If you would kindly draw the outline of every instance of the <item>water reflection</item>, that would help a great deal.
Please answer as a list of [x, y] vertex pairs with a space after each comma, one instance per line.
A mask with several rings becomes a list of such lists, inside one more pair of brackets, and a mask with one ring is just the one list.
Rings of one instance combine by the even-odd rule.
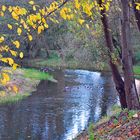
[[55, 76], [58, 81], [57, 84], [46, 81], [41, 81], [36, 92], [32, 96], [25, 100], [14, 105], [9, 105], [0, 107], [0, 140], [72, 140], [78, 133], [86, 128], [89, 122], [96, 122], [101, 116], [105, 114], [112, 104], [117, 103], [117, 98], [114, 89], [112, 85], [112, 79], [110, 73], [104, 73], [94, 72], [79, 70], [66, 70], [64, 71], [56, 71]]

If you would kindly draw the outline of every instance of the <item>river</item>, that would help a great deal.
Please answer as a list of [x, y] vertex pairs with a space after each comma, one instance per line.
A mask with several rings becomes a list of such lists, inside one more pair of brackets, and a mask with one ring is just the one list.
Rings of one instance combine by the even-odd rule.
[[93, 72], [84, 70], [57, 70], [54, 74], [59, 83], [54, 83], [47, 81], [41, 81], [37, 88], [37, 91], [33, 93], [30, 97], [15, 104], [0, 106], [0, 140], [71, 140], [80, 132], [85, 129], [90, 122], [97, 122], [101, 117], [101, 116], [105, 115], [112, 105], [118, 102], [118, 98], [113, 87], [112, 77], [110, 73]]

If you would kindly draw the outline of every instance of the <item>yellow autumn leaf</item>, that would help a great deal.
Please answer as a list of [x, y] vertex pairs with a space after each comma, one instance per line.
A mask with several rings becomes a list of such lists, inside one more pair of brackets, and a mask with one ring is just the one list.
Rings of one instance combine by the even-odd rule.
[[29, 34], [28, 37], [29, 41], [32, 41], [33, 39], [32, 35]]
[[34, 1], [29, 1], [29, 4], [32, 5], [34, 4]]
[[12, 67], [14, 71], [15, 70], [16, 70], [19, 65], [15, 63], [14, 63]]
[[42, 18], [42, 21], [45, 25], [46, 21], [45, 18]]
[[17, 56], [17, 52], [12, 50], [10, 50], [10, 53], [14, 56], [16, 57]]
[[5, 79], [6, 82], [9, 82], [10, 80], [10, 78], [8, 74], [6, 73], [2, 73], [2, 78]]
[[13, 43], [16, 47], [17, 48], [21, 47], [20, 46], [20, 45], [19, 41], [15, 40], [17, 41], [13, 41]]
[[19, 89], [17, 85], [13, 85], [12, 87], [14, 92], [17, 93], [18, 93]]
[[19, 20], [19, 16], [13, 11], [11, 14], [13, 18], [13, 19], [18, 20]]
[[38, 34], [40, 34], [44, 29], [44, 27], [42, 25], [38, 27]]
[[5, 12], [7, 8], [6, 7], [5, 5], [2, 5], [2, 11], [4, 11]]
[[20, 29], [19, 27], [17, 30], [18, 35], [21, 35], [22, 31], [21, 27]]
[[12, 6], [9, 6], [8, 10], [10, 11], [8, 12], [12, 12], [13, 8], [12, 10]]
[[67, 16], [66, 14], [67, 8], [63, 8], [62, 10], [61, 8], [60, 15], [61, 17], [66, 20]]
[[43, 10], [40, 10], [40, 13], [43, 15], [45, 15], [45, 9], [41, 9]]
[[8, 27], [11, 31], [12, 29], [13, 28], [11, 24], [7, 24]]
[[13, 59], [8, 57], [9, 58], [1, 58], [0, 61], [5, 62], [3, 63], [7, 63], [12, 66], [14, 64], [14, 60]]
[[0, 43], [1, 43], [5, 40], [3, 36], [1, 37], [0, 38]]
[[0, 11], [0, 17], [4, 17], [4, 12]]
[[8, 62], [7, 58], [1, 58], [0, 61], [5, 62], [3, 63], [8, 63]]
[[23, 52], [22, 53], [21, 51], [19, 55], [21, 59], [24, 57]]
[[49, 28], [49, 26], [46, 22], [44, 25], [45, 28]]
[[34, 4], [33, 9], [35, 12], [36, 10], [36, 6]]
[[11, 58], [7, 58], [7, 60], [10, 66], [12, 66], [14, 64], [14, 60]]
[[136, 8], [138, 10], [140, 10], [140, 5], [137, 5]]
[[76, 9], [80, 9], [80, 5], [79, 0], [75, 0], [75, 7]]
[[83, 19], [79, 19], [78, 22], [82, 25], [85, 21]]

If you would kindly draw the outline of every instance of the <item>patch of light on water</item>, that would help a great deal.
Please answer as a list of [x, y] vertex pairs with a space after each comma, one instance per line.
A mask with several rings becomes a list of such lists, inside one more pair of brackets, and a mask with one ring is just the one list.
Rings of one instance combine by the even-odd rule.
[[101, 108], [99, 104], [99, 102], [98, 102], [95, 109], [95, 113], [94, 118], [95, 122], [98, 121], [99, 118], [101, 113]]
[[79, 132], [79, 129], [81, 131], [85, 129], [85, 125], [86, 127], [88, 123], [88, 119], [90, 115], [89, 112], [89, 110], [85, 111], [83, 109], [80, 113], [80, 114], [75, 115], [74, 114], [72, 123], [73, 125], [71, 129], [69, 129], [69, 130], [66, 134], [65, 132], [64, 140], [71, 140], [76, 137]]
[[45, 121], [46, 119], [45, 124], [45, 128], [42, 134], [42, 139], [44, 140], [48, 139], [49, 126], [48, 125], [48, 118], [46, 117]]

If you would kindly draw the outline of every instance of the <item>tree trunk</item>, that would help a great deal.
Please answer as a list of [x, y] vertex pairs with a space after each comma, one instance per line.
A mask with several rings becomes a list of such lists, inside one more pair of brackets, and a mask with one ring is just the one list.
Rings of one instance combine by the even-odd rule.
[[132, 49], [130, 39], [130, 13], [129, 4], [129, 0], [121, 0], [122, 6], [122, 11], [123, 15], [122, 22], [122, 57], [124, 76], [124, 81], [125, 91], [127, 103], [128, 109], [139, 109], [140, 107], [138, 96], [136, 88], [134, 76], [133, 71], [132, 54]]
[[136, 5], [135, 2], [137, 1], [133, 0], [132, 1], [132, 3], [135, 15], [137, 24], [139, 29], [140, 32], [140, 11], [136, 9]]
[[[124, 108], [122, 109], [127, 108], [126, 96], [125, 95], [124, 83], [118, 70], [117, 65], [112, 62], [112, 59], [110, 53], [113, 53], [113, 46], [112, 35], [109, 29], [109, 25], [108, 18], [106, 15], [106, 10], [104, 9], [102, 10], [101, 11], [101, 20], [103, 25], [104, 31], [106, 42], [107, 49], [110, 51], [108, 51], [109, 53], [109, 64], [112, 71], [113, 78], [117, 92], [118, 92], [121, 105], [121, 107]], [[98, 1], [100, 6], [102, 5], [102, 0], [100, 0]]]

